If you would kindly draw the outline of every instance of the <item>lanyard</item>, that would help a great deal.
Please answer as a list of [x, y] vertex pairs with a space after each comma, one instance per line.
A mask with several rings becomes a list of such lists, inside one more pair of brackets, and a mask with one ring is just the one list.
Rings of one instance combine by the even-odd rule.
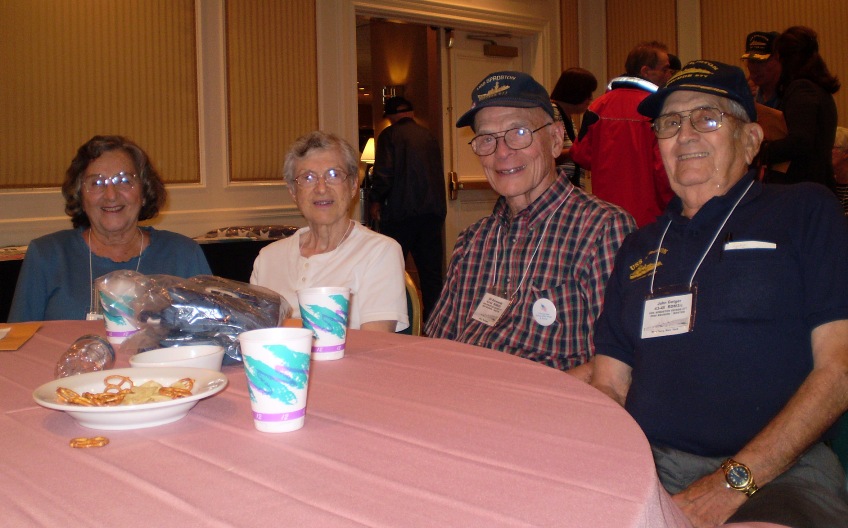
[[[522, 275], [520, 282], [509, 298], [513, 298], [521, 288], [525, 280], [530, 269], [533, 265], [538, 251], [550, 224], [553, 218], [562, 207], [569, 197], [574, 188], [571, 187], [568, 193], [547, 219], [541, 234], [528, 263]], [[492, 278], [490, 285], [494, 288], [498, 272], [498, 260], [496, 259], [494, 264], [494, 268]], [[495, 256], [499, 255], [499, 244], [501, 232], [501, 226], [499, 223], [496, 237]]]
[[[716, 239], [739, 204], [753, 185], [754, 181], [752, 180], [741, 195], [735, 202], [733, 206], [724, 219], [719, 227], [716, 231], [710, 243], [702, 255], [691, 275], [689, 281], [689, 288], [691, 288], [696, 274], [708, 253], [714, 244]], [[653, 295], [654, 291], [654, 282], [656, 271], [663, 242], [669, 228], [672, 222], [670, 218], [665, 228], [661, 237], [659, 245], [656, 252], [650, 286], [650, 294]]]

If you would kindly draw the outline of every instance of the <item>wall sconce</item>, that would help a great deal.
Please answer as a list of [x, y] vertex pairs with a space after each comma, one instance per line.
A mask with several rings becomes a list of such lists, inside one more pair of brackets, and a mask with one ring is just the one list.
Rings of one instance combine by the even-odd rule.
[[383, 87], [382, 94], [383, 104], [385, 104], [386, 100], [393, 97], [404, 97], [405, 87], [404, 85], [388, 85]]

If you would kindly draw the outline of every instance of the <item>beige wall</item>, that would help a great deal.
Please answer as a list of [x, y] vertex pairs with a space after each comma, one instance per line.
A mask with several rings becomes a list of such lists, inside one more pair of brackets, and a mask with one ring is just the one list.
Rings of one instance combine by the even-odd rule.
[[[296, 134], [320, 126], [355, 140], [357, 124], [355, 66], [334, 50], [354, 45], [354, 10], [379, 14], [388, 4], [407, 18], [446, 27], [454, 22], [480, 21], [494, 31], [509, 27], [525, 31], [540, 29], [544, 52], [535, 54], [531, 69], [546, 85], [555, 82], [561, 68], [578, 65], [590, 68], [602, 82], [621, 71], [625, 54], [638, 40], [662, 39], [686, 61], [703, 56], [738, 64], [746, 33], [755, 29], [784, 29], [795, 22], [809, 25], [819, 31], [822, 53], [834, 73], [848, 79], [848, 54], [844, 53], [845, 30], [848, 26], [848, 3], [830, 0], [747, 0], [552, 0], [558, 4], [535, 0], [385, 0], [377, 3], [364, 0], [304, 0], [281, 2], [298, 21], [258, 17], [294, 40], [290, 45], [274, 42], [272, 50], [303, 62], [282, 63], [282, 79], [266, 98], [281, 94], [279, 112], [268, 117], [256, 110], [257, 125], [230, 123], [238, 119], [229, 111], [232, 101], [229, 92], [226, 4], [225, 0], [196, 0], [193, 4], [193, 27], [191, 36], [196, 47], [196, 118], [164, 114], [189, 129], [182, 132], [167, 121], [154, 125], [144, 147], [159, 141], [156, 131], [173, 132], [197, 145], [195, 152], [186, 151], [198, 168], [174, 169], [175, 184], [169, 185], [170, 203], [155, 225], [193, 236], [217, 226], [245, 223], [300, 223], [302, 219], [278, 179], [269, 175], [279, 160], [273, 159]], [[34, 162], [44, 156], [44, 148], [16, 143], [25, 135], [9, 126], [0, 138], [4, 155], [22, 153], [23, 163], [0, 173], [0, 245], [26, 243], [32, 238], [71, 225], [62, 211], [61, 195], [56, 187], [35, 188], [44, 180], [33, 180], [29, 187], [16, 185], [12, 175], [43, 173], [45, 169], [33, 170]], [[242, 177], [233, 178], [232, 149], [249, 149], [252, 141], [232, 142], [231, 132], [240, 128], [272, 141], [264, 146], [265, 169], [252, 168], [250, 154], [240, 155], [245, 167]], [[53, 4], [52, 0], [7, 0], [0, 3], [0, 23], [15, 24], [16, 19], [1, 16], [9, 6], [30, 5], [53, 20], [51, 27], [63, 27], [60, 10], [35, 8]], [[62, 156], [51, 171], [64, 170], [79, 140], [53, 146]], [[67, 120], [54, 126], [60, 128], [91, 120], [89, 111], [66, 112]], [[848, 124], [848, 87], [836, 94], [841, 124]], [[102, 75], [82, 82], [92, 90], [116, 90]], [[39, 49], [33, 47], [27, 68], [58, 63], [38, 57]], [[21, 74], [4, 72], [4, 77], [20, 89]], [[264, 135], [262, 128], [277, 124], [287, 132]], [[169, 150], [168, 146], [148, 148], [156, 159]], [[238, 4], [262, 8], [264, 1], [252, 0]], [[0, 46], [8, 43], [9, 30], [0, 32]], [[154, 122], [141, 117], [133, 121], [145, 124]], [[54, 91], [58, 96], [65, 86], [59, 83]], [[242, 99], [248, 105], [252, 103], [249, 94]], [[263, 51], [261, 43], [252, 49]], [[249, 90], [250, 73], [245, 78]]]
[[635, 45], [642, 41], [658, 41], [667, 45], [671, 53], [676, 53], [677, 47], [675, 0], [653, 0], [649, 1], [617, 0], [606, 0], [607, 25], [606, 30], [608, 51], [605, 72], [596, 72], [600, 85], [605, 86], [609, 80], [623, 73], [626, 56]]
[[[684, 63], [697, 58], [708, 58], [744, 67], [740, 57], [744, 50], [745, 37], [750, 31], [761, 30], [781, 31], [792, 25], [807, 25], [818, 31], [821, 53], [831, 71], [845, 82], [848, 77], [848, 55], [845, 51], [848, 22], [848, 2], [828, 0], [747, 0], [743, 2], [731, 0], [560, 0], [563, 30], [562, 49], [562, 67], [574, 66], [574, 56], [581, 57], [581, 66], [588, 67], [603, 85], [606, 79], [621, 73], [627, 52], [634, 44], [642, 40], [658, 40], [666, 43], [671, 51], [679, 54]], [[848, 126], [848, 86], [835, 95], [841, 126]], [[605, 35], [604, 46], [597, 45], [597, 32]], [[592, 23], [580, 25], [580, 20]]]
[[848, 2], [831, 0], [786, 0], [778, 2], [763, 0], [749, 0], [742, 2], [731, 0], [701, 0], [702, 50], [704, 57], [742, 66], [740, 57], [744, 50], [745, 35], [754, 30], [782, 31], [793, 25], [805, 25], [815, 29], [819, 36], [820, 52], [831, 72], [839, 77], [843, 84], [842, 89], [834, 96], [839, 112], [839, 124], [845, 127], [848, 122], [848, 54]]
[[199, 183], [198, 143], [198, 88], [194, 1], [176, 0], [167, 4], [150, 0], [144, 0], [128, 4], [90, 0], [3, 0], [0, 4], [0, 127], [0, 188], [54, 188], [61, 184], [65, 171], [79, 146], [97, 133], [127, 135], [147, 150], [161, 173], [172, 183]]
[[[149, 152], [168, 181], [169, 203], [152, 225], [195, 237], [217, 227], [246, 224], [303, 224], [302, 218], [280, 179], [280, 155], [295, 136], [317, 126], [317, 89], [315, 52], [315, 0], [296, 0], [270, 3], [259, 0], [239, 1], [239, 8], [276, 8], [267, 16], [258, 18], [270, 31], [257, 31], [257, 37], [278, 33], [273, 46], [247, 44], [242, 55], [254, 60], [249, 65], [240, 60], [238, 52], [229, 56], [254, 69], [243, 77], [258, 82], [245, 85], [239, 102], [230, 98], [228, 90], [238, 78], [228, 78], [227, 19], [224, 0], [105, 2], [111, 10], [99, 12], [89, 4], [105, 5], [101, 0], [4, 0], [0, 7], [0, 64], [11, 65], [10, 54], [28, 57], [13, 74], [4, 69], [1, 105], [15, 104], [16, 97], [30, 102], [36, 94], [28, 86], [55, 65], [63, 76], [56, 82], [43, 86], [41, 92], [50, 104], [67, 99], [56, 112], [52, 106], [31, 104], [59, 135], [76, 130], [73, 140], [51, 141], [49, 137], [23, 129], [29, 121], [8, 121], [6, 111], [0, 121], [0, 157], [18, 156], [20, 169], [0, 169], [0, 246], [26, 244], [33, 238], [71, 226], [57, 185], [77, 146], [95, 133], [122, 133], [135, 138]], [[179, 95], [157, 87], [177, 76], [166, 68], [174, 54], [188, 59], [176, 71], [190, 80], [188, 113], [174, 111]], [[168, 23], [150, 25], [142, 34], [121, 32], [121, 25], [130, 27], [139, 20], [131, 16], [106, 16], [146, 6], [165, 11]], [[231, 124], [228, 117], [229, 104], [255, 109], [253, 121]], [[46, 46], [15, 29], [32, 19], [32, 35], [56, 35]], [[71, 46], [62, 39], [90, 40], [92, 34], [109, 36], [101, 46]], [[137, 40], [146, 44], [120, 53], [121, 47], [108, 45], [109, 39], [123, 42]], [[263, 55], [292, 61], [284, 71], [263, 61]], [[68, 30], [71, 14], [82, 19], [83, 29]], [[26, 17], [9, 13], [11, 8], [30, 10]], [[173, 28], [177, 8], [183, 27]], [[249, 134], [245, 141], [231, 141], [235, 134]], [[249, 165], [257, 159], [265, 161], [261, 170]], [[52, 179], [45, 185], [38, 185], [46, 171]], [[116, 82], [113, 69], [120, 67], [121, 82]], [[230, 176], [243, 168], [241, 182]], [[45, 159], [52, 160], [49, 168], [39, 168]], [[251, 112], [239, 110], [239, 117], [251, 117]], [[179, 48], [167, 43], [173, 41], [185, 43]], [[110, 105], [102, 109], [96, 105], [104, 100]], [[270, 93], [259, 90], [270, 85]]]
[[[232, 182], [262, 182], [280, 180], [287, 146], [296, 138], [318, 127], [314, 6], [311, 0], [288, 0], [284, 2], [269, 2], [265, 0], [238, 0], [225, 3], [226, 28], [227, 106], [230, 162], [229, 177]], [[290, 31], [294, 27], [307, 30]]]

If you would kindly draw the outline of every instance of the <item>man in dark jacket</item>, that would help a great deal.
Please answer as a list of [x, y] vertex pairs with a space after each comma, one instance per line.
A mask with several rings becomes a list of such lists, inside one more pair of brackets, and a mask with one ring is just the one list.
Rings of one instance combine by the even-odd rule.
[[392, 124], [377, 137], [375, 162], [369, 195], [371, 219], [378, 221], [382, 233], [394, 239], [401, 245], [404, 255], [411, 254], [418, 272], [422, 294], [423, 314], [425, 320], [439, 296], [442, 286], [443, 238], [442, 234], [446, 211], [446, 187], [441, 153], [438, 141], [428, 129], [415, 122], [412, 103], [401, 97], [393, 97], [386, 101], [384, 115]]

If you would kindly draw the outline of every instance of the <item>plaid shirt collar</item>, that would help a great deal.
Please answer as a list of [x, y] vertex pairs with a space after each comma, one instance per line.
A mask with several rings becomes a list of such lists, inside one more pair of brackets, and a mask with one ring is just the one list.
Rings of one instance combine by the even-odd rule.
[[504, 197], [499, 198], [493, 210], [493, 215], [498, 223], [507, 229], [513, 222], [526, 223], [529, 228], [534, 229], [541, 223], [548, 219], [561, 204], [563, 197], [568, 194], [569, 189], [572, 185], [565, 174], [564, 170], [557, 169], [554, 182], [534, 201], [527, 207], [520, 211], [513, 217]]

